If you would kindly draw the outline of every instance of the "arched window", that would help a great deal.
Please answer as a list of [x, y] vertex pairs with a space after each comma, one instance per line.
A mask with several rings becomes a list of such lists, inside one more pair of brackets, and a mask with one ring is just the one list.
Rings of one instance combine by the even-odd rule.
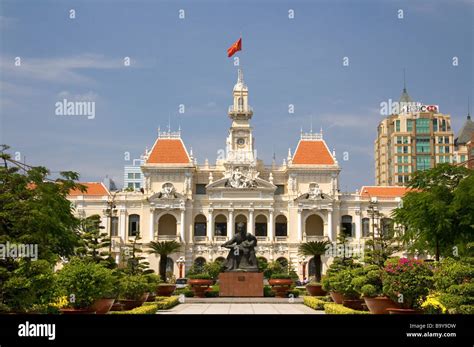
[[215, 217], [215, 235], [218, 236], [227, 236], [227, 220], [226, 216], [220, 214]]
[[281, 257], [276, 260], [276, 261], [280, 263], [280, 264], [285, 270], [288, 266], [288, 261], [286, 258], [282, 257]]
[[244, 102], [243, 97], [239, 97], [238, 100], [238, 105], [239, 109], [242, 109], [244, 104]]
[[238, 228], [238, 224], [240, 223], [244, 223], [244, 230], [247, 230], [247, 219], [245, 215], [239, 214], [241, 215], [236, 216], [235, 220], [235, 224], [234, 229], [237, 233]]
[[370, 219], [368, 218], [363, 218], [362, 221], [362, 237], [369, 237], [370, 235]]
[[201, 237], [205, 237], [207, 232], [207, 221], [205, 216], [201, 214], [200, 214], [196, 216], [194, 220], [194, 236]]
[[324, 234], [324, 224], [323, 219], [318, 215], [314, 214], [309, 216], [306, 220], [305, 227], [305, 232], [307, 236], [323, 236]]
[[197, 271], [201, 272], [203, 270], [204, 266], [206, 263], [206, 259], [202, 257], [197, 257], [194, 261], [194, 267], [195, 267]]
[[262, 215], [258, 215], [255, 220], [255, 236], [267, 237], [267, 220], [266, 216]]
[[352, 216], [348, 215], [344, 215], [341, 219], [341, 233], [345, 233], [346, 236], [351, 237], [353, 236], [353, 231]]
[[173, 215], [169, 214], [165, 214], [159, 218], [158, 225], [158, 235], [163, 235], [169, 236], [176, 235], [177, 227], [177, 223], [176, 219]]
[[381, 222], [381, 226], [382, 234], [385, 236], [389, 236], [393, 235], [393, 220], [390, 218], [382, 218]]
[[276, 217], [275, 222], [275, 236], [286, 237], [287, 235], [287, 219], [284, 215], [280, 215]]
[[140, 226], [140, 216], [136, 214], [133, 214], [129, 216], [129, 218], [128, 235], [131, 236], [137, 236], [139, 232]]

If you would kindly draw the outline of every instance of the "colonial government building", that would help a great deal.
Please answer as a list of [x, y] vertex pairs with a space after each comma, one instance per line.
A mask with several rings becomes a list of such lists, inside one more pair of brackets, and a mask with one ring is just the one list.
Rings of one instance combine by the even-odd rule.
[[[143, 245], [151, 241], [176, 240], [182, 244], [181, 252], [170, 256], [167, 267], [178, 276], [178, 265], [183, 262], [186, 270], [194, 263], [202, 263], [226, 257], [228, 251], [219, 246], [233, 236], [238, 222], [244, 222], [248, 231], [258, 238], [258, 256], [268, 261], [276, 260], [291, 264], [302, 278], [309, 260], [298, 255], [298, 247], [302, 242], [320, 240], [335, 241], [339, 234], [346, 233], [354, 246], [362, 245], [372, 231], [381, 232], [390, 225], [390, 213], [399, 203], [406, 189], [402, 187], [363, 187], [354, 193], [340, 193], [339, 188], [340, 168], [334, 154], [329, 149], [321, 133], [301, 133], [295, 151], [289, 150], [287, 158], [282, 165], [265, 165], [256, 155], [251, 120], [254, 112], [249, 104], [249, 92], [240, 69], [237, 82], [233, 89], [233, 103], [228, 110], [230, 125], [226, 142], [226, 153], [213, 164], [207, 163], [199, 165], [182, 140], [180, 132], [158, 131], [158, 136], [151, 150], [146, 151], [141, 169], [145, 178], [143, 191], [123, 191], [112, 193], [101, 183], [90, 182], [84, 183], [88, 189], [84, 194], [78, 191], [71, 192], [70, 198], [79, 216], [102, 215], [104, 228], [112, 234], [113, 244], [112, 250], [118, 262], [123, 260], [125, 246], [129, 245], [139, 232]], [[158, 258], [154, 255], [148, 256], [152, 269], [158, 269]], [[322, 257], [326, 267], [331, 260], [331, 256]]]

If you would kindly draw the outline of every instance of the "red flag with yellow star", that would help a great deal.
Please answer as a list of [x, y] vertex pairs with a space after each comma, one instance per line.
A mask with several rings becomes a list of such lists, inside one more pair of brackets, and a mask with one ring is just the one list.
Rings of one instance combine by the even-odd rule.
[[236, 52], [241, 51], [242, 47], [242, 38], [239, 38], [227, 51], [228, 57], [230, 57], [236, 53]]

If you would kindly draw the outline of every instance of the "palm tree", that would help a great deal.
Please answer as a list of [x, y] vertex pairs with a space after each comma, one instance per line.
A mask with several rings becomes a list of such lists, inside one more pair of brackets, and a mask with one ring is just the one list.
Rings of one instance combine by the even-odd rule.
[[179, 251], [181, 247], [181, 244], [174, 240], [172, 241], [165, 241], [159, 242], [151, 241], [149, 245], [150, 251], [149, 249], [148, 253], [158, 255], [160, 256], [159, 267], [159, 273], [162, 281], [166, 282], [166, 268], [168, 256]]
[[315, 278], [316, 282], [320, 282], [321, 278], [322, 266], [321, 255], [325, 254], [327, 245], [331, 243], [328, 241], [310, 241], [300, 245], [298, 250], [300, 255], [307, 256], [312, 256], [314, 260], [315, 264], [316, 270]]

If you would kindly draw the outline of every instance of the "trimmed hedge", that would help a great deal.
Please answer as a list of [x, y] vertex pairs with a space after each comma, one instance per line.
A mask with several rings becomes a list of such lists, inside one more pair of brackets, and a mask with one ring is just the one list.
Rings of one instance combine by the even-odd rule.
[[305, 296], [303, 299], [303, 301], [304, 305], [308, 306], [313, 309], [316, 310], [324, 310], [324, 306], [329, 302], [327, 302], [320, 299], [322, 298], [318, 297]]
[[324, 308], [326, 314], [371, 314], [367, 311], [360, 311], [351, 309], [344, 306], [340, 304], [332, 303], [325, 303]]
[[177, 296], [172, 296], [170, 297], [157, 297], [157, 298], [154, 304], [156, 304], [158, 310], [166, 310], [171, 308], [179, 304], [179, 297]]
[[157, 303], [149, 302], [151, 303], [146, 303], [143, 305], [134, 309], [126, 311], [112, 311], [108, 313], [110, 314], [154, 314], [158, 311]]

